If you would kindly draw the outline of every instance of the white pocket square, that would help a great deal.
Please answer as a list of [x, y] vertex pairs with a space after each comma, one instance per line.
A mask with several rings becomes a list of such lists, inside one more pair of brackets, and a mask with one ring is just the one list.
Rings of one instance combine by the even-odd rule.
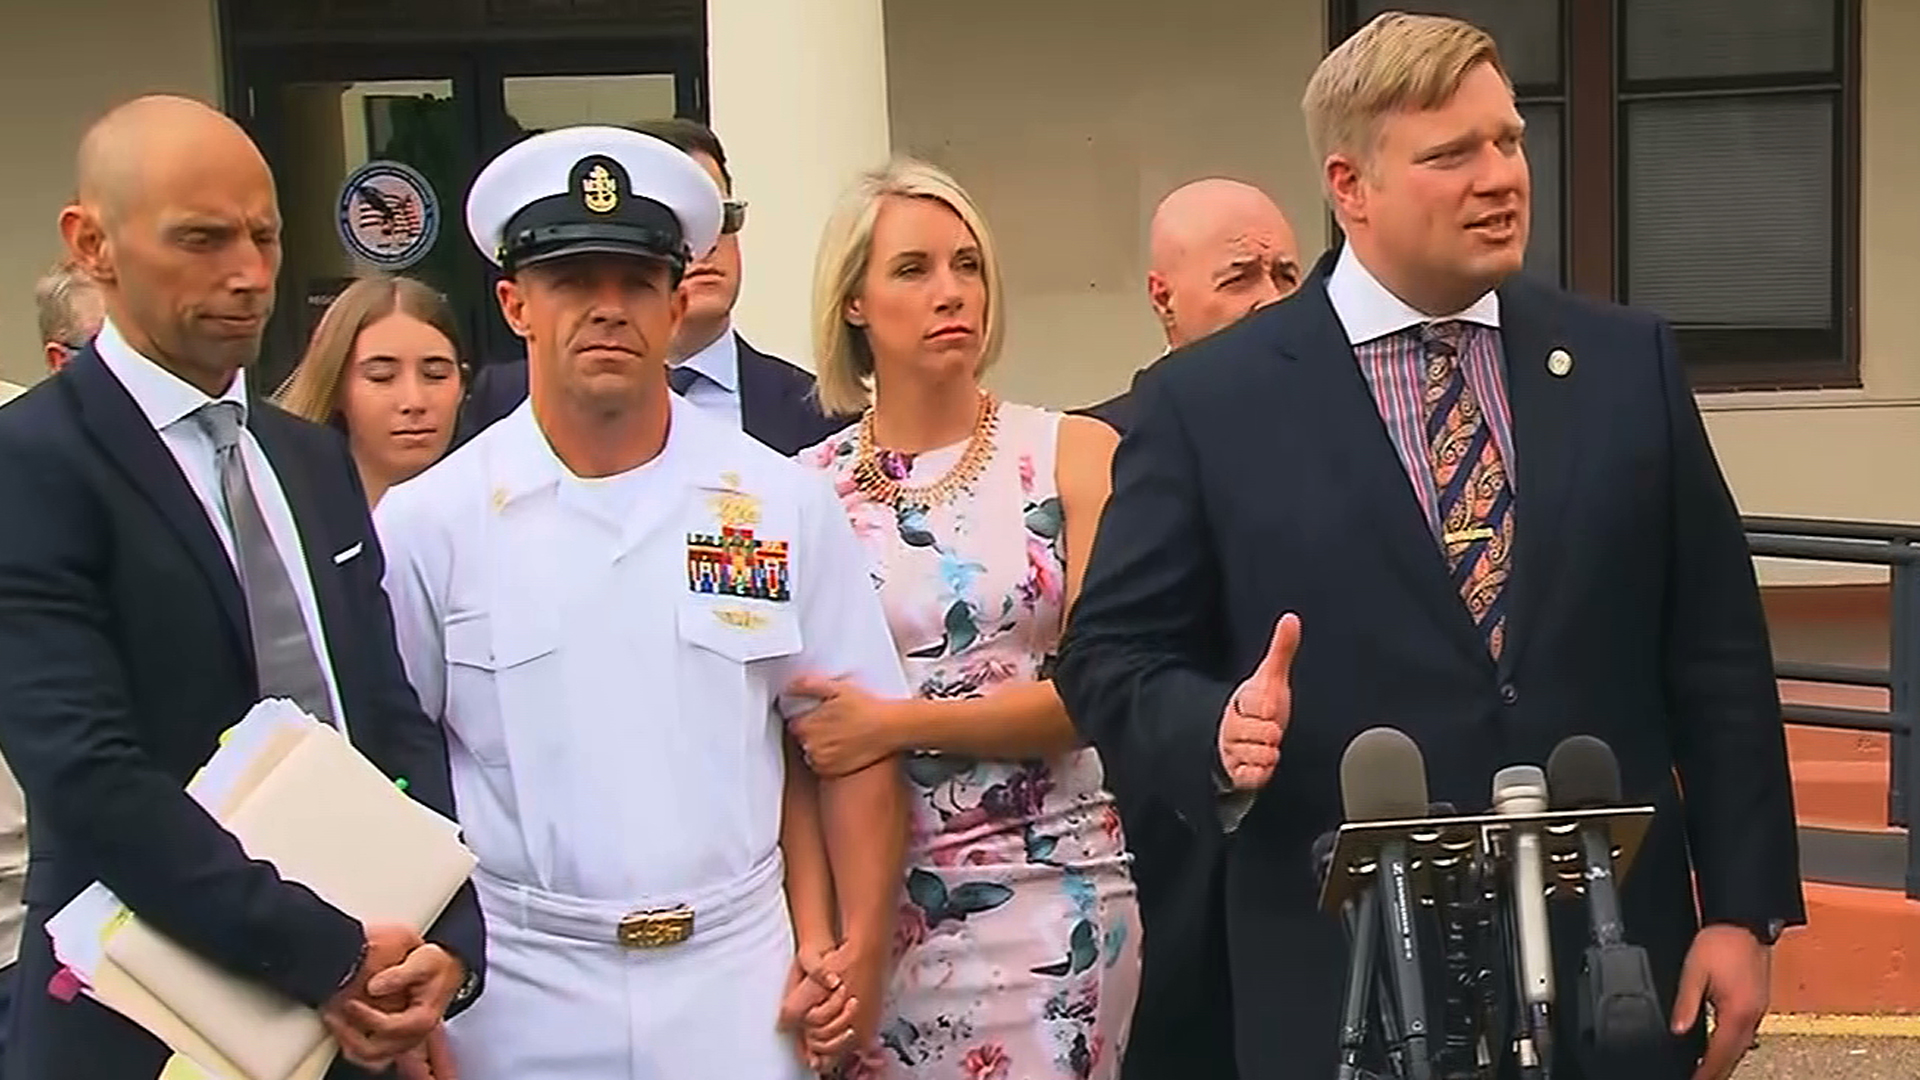
[[363, 543], [357, 543], [334, 555], [333, 560], [336, 565], [343, 565], [361, 555], [363, 550]]

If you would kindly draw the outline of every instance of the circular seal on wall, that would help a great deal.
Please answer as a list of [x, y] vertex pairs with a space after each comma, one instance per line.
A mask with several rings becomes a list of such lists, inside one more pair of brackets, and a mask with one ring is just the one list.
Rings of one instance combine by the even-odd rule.
[[344, 247], [357, 258], [385, 270], [400, 271], [417, 264], [431, 250], [437, 238], [440, 221], [437, 197], [425, 177], [412, 167], [397, 161], [372, 161], [354, 171], [344, 183], [337, 208], [337, 228]]

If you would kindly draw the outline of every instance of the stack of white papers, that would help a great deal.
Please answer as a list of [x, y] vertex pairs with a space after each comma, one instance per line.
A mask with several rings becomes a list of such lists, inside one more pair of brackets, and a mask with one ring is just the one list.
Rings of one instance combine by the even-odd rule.
[[[186, 790], [240, 841], [249, 856], [272, 863], [284, 878], [304, 884], [329, 903], [365, 923], [401, 923], [425, 931], [470, 875], [476, 860], [459, 841], [457, 825], [409, 798], [334, 731], [283, 699], [263, 701], [222, 737], [221, 745]], [[76, 978], [83, 992], [142, 1026], [187, 1060], [169, 1066], [168, 1077], [193, 1075], [190, 1065], [214, 1080], [319, 1080], [338, 1051], [315, 1012], [261, 985], [230, 974], [148, 927], [98, 882], [47, 922], [56, 955]]]

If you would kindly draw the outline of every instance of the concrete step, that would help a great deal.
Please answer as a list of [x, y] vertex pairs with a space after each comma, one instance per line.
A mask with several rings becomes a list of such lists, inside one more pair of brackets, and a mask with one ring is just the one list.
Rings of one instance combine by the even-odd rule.
[[1802, 824], [1798, 832], [1801, 875], [1804, 881], [1905, 892], [1908, 857], [1908, 832], [1903, 829], [1827, 828]]
[[1796, 813], [1801, 824], [1831, 828], [1874, 830], [1885, 829], [1888, 818], [1888, 766], [1884, 763], [1866, 761], [1795, 760], [1791, 764]]
[[[1772, 1007], [1777, 1011], [1820, 1014], [1920, 1014], [1920, 958], [1908, 952], [1920, 949], [1920, 904], [1905, 898], [1907, 834], [1887, 826], [1891, 740], [1883, 733], [1840, 731], [1788, 725], [1787, 736], [1800, 829], [1801, 864], [1810, 925], [1789, 932], [1774, 953]], [[1886, 708], [1884, 691], [1782, 684], [1783, 699], [1873, 710]], [[1755, 1076], [1842, 1076], [1842, 1072], [1790, 1071], [1812, 1065], [1788, 1053], [1777, 1070]], [[1859, 1061], [1862, 1077], [1879, 1075]]]
[[1809, 919], [1807, 927], [1790, 930], [1774, 951], [1772, 975], [1772, 1008], [1778, 1012], [1824, 1014], [1920, 1014], [1920, 921], [1920, 902], [1909, 901], [1902, 891], [1811, 882], [1804, 884]]
[[[1883, 733], [1843, 731], [1788, 725], [1787, 738], [1798, 817], [1802, 824], [1833, 828], [1884, 829], [1888, 824], [1889, 772], [1891, 756], [1890, 737]], [[1825, 696], [1802, 691], [1801, 699], [1817, 698], [1820, 704], [1841, 704], [1847, 688], [1830, 688], [1836, 692]], [[1870, 707], [1857, 702], [1845, 703]]]

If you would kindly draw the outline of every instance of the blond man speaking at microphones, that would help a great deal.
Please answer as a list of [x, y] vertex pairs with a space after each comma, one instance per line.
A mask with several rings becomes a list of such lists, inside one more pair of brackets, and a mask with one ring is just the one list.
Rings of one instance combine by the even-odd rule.
[[[1626, 800], [1660, 808], [1621, 898], [1626, 927], [1646, 950], [1674, 1033], [1633, 1068], [1582, 1059], [1570, 1025], [1556, 1041], [1555, 1077], [1726, 1080], [1765, 1012], [1770, 945], [1783, 926], [1804, 921], [1785, 742], [1762, 607], [1740, 523], [1685, 380], [1673, 330], [1661, 317], [1580, 298], [1523, 275], [1531, 188], [1523, 122], [1491, 36], [1457, 19], [1384, 14], [1329, 54], [1310, 81], [1302, 107], [1343, 241], [1292, 296], [1158, 363], [1138, 383], [1135, 422], [1115, 457], [1113, 490], [1055, 678], [1073, 719], [1117, 771], [1153, 774], [1191, 829], [1232, 831], [1225, 896], [1240, 1075], [1261, 1080], [1325, 1077], [1334, 1071], [1345, 948], [1337, 921], [1317, 910], [1309, 847], [1340, 818], [1338, 758], [1353, 735], [1378, 723], [1402, 728], [1425, 749], [1432, 798], [1483, 810], [1495, 771], [1516, 762], [1543, 762], [1566, 735], [1594, 734], [1618, 751]], [[1574, 987], [1584, 938], [1557, 942], [1557, 984]], [[1715, 1007], [1716, 1031], [1705, 1040], [1703, 999]]]

